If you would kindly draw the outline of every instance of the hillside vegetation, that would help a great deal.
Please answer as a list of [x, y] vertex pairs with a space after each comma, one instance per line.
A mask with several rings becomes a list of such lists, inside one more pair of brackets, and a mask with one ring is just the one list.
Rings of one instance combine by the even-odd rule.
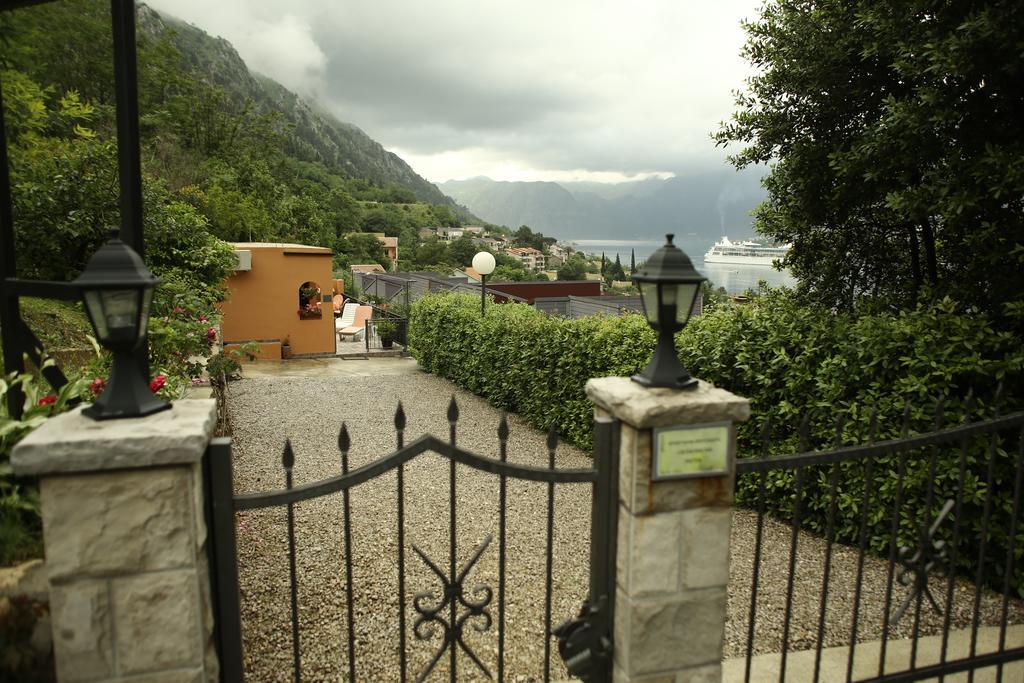
[[[426, 225], [458, 225], [461, 210], [436, 188], [354, 126], [337, 121], [269, 79], [250, 73], [230, 43], [142, 6], [138, 18], [139, 95], [143, 159], [148, 212], [164, 205], [204, 234], [226, 241], [291, 241], [334, 248], [339, 266], [377, 258], [380, 251], [372, 238], [354, 238], [364, 231], [394, 235]], [[59, 279], [73, 277], [118, 219], [113, 76], [109, 5], [91, 0], [72, 0], [3, 13], [2, 70], [20, 253], [19, 271], [38, 278], [60, 265]], [[68, 261], [53, 265], [32, 249], [51, 249], [59, 244]], [[147, 217], [147, 237], [162, 230]]]

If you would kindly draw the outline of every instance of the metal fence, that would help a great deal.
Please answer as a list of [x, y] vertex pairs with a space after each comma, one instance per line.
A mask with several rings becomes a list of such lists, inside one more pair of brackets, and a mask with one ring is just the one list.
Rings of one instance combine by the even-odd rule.
[[[556, 433], [550, 432], [547, 439], [548, 468], [508, 463], [509, 424], [503, 417], [497, 427], [498, 459], [481, 456], [457, 447], [458, 407], [453, 397], [448, 409], [449, 434], [447, 442], [427, 434], [405, 445], [406, 416], [400, 404], [394, 416], [396, 450], [359, 468], [349, 470], [350, 437], [344, 423], [339, 431], [340, 474], [330, 478], [296, 487], [293, 483], [295, 456], [289, 441], [285, 443], [281, 457], [283, 489], [258, 493], [234, 494], [230, 440], [215, 439], [205, 457], [205, 481], [209, 506], [210, 550], [217, 629], [216, 638], [225, 681], [244, 681], [236, 534], [237, 512], [278, 506], [286, 509], [290, 621], [291, 671], [283, 675], [300, 682], [304, 674], [298, 598], [302, 577], [296, 566], [295, 504], [340, 492], [342, 497], [344, 572], [347, 603], [346, 623], [347, 679], [358, 679], [359, 663], [356, 657], [353, 566], [351, 489], [394, 470], [397, 475], [397, 503], [393, 528], [397, 538], [396, 572], [398, 581], [397, 640], [401, 659], [394, 679], [423, 681], [447, 653], [449, 680], [459, 679], [458, 654], [463, 653], [474, 664], [467, 676], [480, 674], [505, 681], [507, 483], [510, 478], [547, 484], [545, 563], [544, 662], [543, 680], [549, 680], [551, 654], [555, 486], [569, 484], [589, 484], [592, 488], [589, 597], [582, 612], [591, 618], [563, 624], [559, 651], [567, 658], [570, 671], [585, 670], [591, 681], [611, 681], [611, 609], [614, 599], [617, 516], [618, 423], [608, 418], [595, 421], [595, 463], [593, 468], [563, 469], [555, 468]], [[413, 625], [406, 624], [409, 593], [406, 583], [405, 463], [429, 451], [448, 459], [448, 554], [446, 571], [413, 545], [411, 549], [428, 565], [443, 585], [442, 593], [416, 592], [411, 601], [416, 616]], [[499, 488], [497, 515], [498, 586], [464, 586], [468, 573], [494, 538], [487, 536], [464, 566], [457, 567], [459, 500], [456, 475], [457, 464], [497, 476]], [[461, 638], [464, 627], [487, 632], [493, 623], [496, 629], [496, 663], [494, 673]], [[432, 625], [439, 626], [443, 639], [423, 671], [408, 671], [409, 631], [417, 641], [429, 639]], [[496, 618], [489, 611], [496, 595]]]
[[[899, 438], [877, 441], [878, 412], [871, 410], [867, 437], [851, 445], [845, 413], [835, 418], [833, 449], [809, 451], [810, 416], [806, 414], [798, 429], [799, 453], [783, 456], [766, 455], [773, 438], [773, 425], [766, 419], [761, 434], [762, 456], [737, 462], [737, 499], [757, 515], [749, 598], [738, 632], [745, 632], [745, 680], [785, 679], [794, 652], [813, 650], [812, 680], [837, 680], [823, 673], [823, 648], [846, 644], [844, 680], [913, 681], [981, 668], [994, 665], [1001, 680], [1005, 662], [1024, 659], [1024, 647], [1007, 647], [1007, 621], [1022, 587], [1019, 564], [1023, 548], [1019, 519], [1024, 450], [1024, 411], [971, 422], [973, 402], [967, 399], [958, 425], [944, 427], [948, 412], [939, 400], [929, 427], [915, 434], [910, 406], [905, 408]], [[981, 651], [978, 642], [983, 596], [998, 626], [997, 648]], [[950, 634], [959, 628], [968, 642], [964, 656], [951, 656]], [[939, 657], [922, 658], [921, 637], [936, 635]], [[867, 562], [882, 577], [881, 596], [869, 587]], [[910, 655], [894, 664], [893, 640], [904, 639]], [[755, 654], [778, 653], [769, 670], [759, 669]], [[867, 650], [862, 644], [868, 640], [877, 643]], [[788, 532], [776, 520], [785, 520]]]

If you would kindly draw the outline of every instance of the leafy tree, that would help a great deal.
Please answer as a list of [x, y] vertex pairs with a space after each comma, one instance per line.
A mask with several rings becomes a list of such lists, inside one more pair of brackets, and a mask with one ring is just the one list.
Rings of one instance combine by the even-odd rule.
[[428, 240], [417, 249], [414, 257], [416, 266], [435, 266], [441, 264], [447, 264], [450, 259], [447, 245], [435, 238]]
[[471, 265], [473, 257], [482, 250], [467, 234], [448, 244], [448, 251], [451, 261], [461, 266], [467, 266]]
[[605, 279], [609, 284], [613, 281], [622, 281], [627, 279], [618, 254], [616, 254], [616, 258], [614, 262], [607, 265], [605, 269]]
[[389, 271], [391, 267], [391, 261], [385, 254], [383, 244], [373, 235], [362, 233], [351, 233], [341, 236], [335, 243], [335, 254], [334, 259], [336, 267], [347, 270], [353, 264], [367, 264], [378, 263]]
[[422, 226], [425, 227], [443, 226], [450, 227], [456, 227], [460, 225], [459, 219], [451, 208], [443, 205], [434, 204], [430, 206], [430, 212], [433, 219], [433, 226]]
[[1024, 142], [1019, 132], [1024, 109], [1020, 86], [1024, 79], [1024, 6], [1012, 0], [976, 0], [963, 2], [836, 0], [775, 0], [765, 5], [759, 18], [745, 24], [749, 39], [742, 53], [759, 71], [737, 97], [738, 112], [714, 135], [719, 144], [745, 143], [730, 159], [739, 168], [758, 163], [774, 163], [764, 182], [770, 196], [756, 211], [756, 229], [773, 240], [794, 244], [787, 259], [803, 290], [830, 307], [848, 308], [867, 295], [907, 307], [928, 289], [934, 295], [952, 294], [961, 302], [994, 311], [1024, 291], [1024, 272], [1008, 254], [1024, 240]]
[[587, 262], [584, 256], [578, 252], [572, 254], [557, 270], [557, 279], [569, 281], [584, 280], [587, 272]]
[[520, 247], [531, 247], [543, 251], [550, 245], [555, 243], [557, 240], [551, 237], [545, 237], [542, 233], [534, 232], [528, 225], [521, 225], [512, 235], [512, 240], [514, 245]]

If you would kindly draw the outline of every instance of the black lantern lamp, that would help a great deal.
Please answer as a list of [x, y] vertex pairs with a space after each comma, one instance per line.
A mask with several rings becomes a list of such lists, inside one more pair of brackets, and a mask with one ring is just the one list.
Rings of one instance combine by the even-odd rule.
[[639, 286], [644, 312], [649, 324], [659, 333], [657, 345], [652, 359], [640, 374], [632, 376], [632, 380], [646, 386], [682, 389], [696, 387], [697, 379], [690, 376], [679, 360], [674, 342], [674, 334], [685, 327], [701, 284], [706, 280], [694, 267], [688, 256], [672, 243], [674, 235], [669, 234], [665, 245], [656, 250], [637, 273], [632, 274], [632, 280]]
[[83, 410], [83, 414], [97, 420], [143, 416], [170, 408], [171, 404], [156, 397], [149, 387], [147, 379], [143, 374], [138, 354], [148, 352], [143, 346], [147, 335], [149, 311], [155, 286], [162, 281], [153, 276], [137, 253], [120, 239], [113, 238], [101, 247], [89, 260], [84, 271], [74, 282], [81, 292], [88, 316], [99, 343], [113, 353], [113, 364], [107, 387], [92, 405]]

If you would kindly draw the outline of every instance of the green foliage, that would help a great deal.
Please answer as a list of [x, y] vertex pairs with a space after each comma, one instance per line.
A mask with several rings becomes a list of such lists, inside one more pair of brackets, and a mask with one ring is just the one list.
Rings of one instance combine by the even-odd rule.
[[848, 310], [867, 296], [910, 309], [918, 299], [950, 297], [1000, 316], [1004, 302], [1019, 301], [1024, 285], [1024, 268], [1006, 255], [1024, 241], [1024, 145], [1020, 132], [1024, 103], [1019, 95], [1024, 69], [1020, 51], [1024, 6], [1012, 0], [983, 0], [954, 3], [823, 0], [776, 0], [766, 3], [757, 19], [744, 24], [749, 37], [743, 54], [757, 69], [737, 98], [738, 112], [714, 135], [719, 144], [746, 144], [731, 160], [738, 167], [761, 163], [773, 165], [764, 183], [770, 195], [756, 212], [756, 229], [776, 241], [794, 243], [785, 263], [819, 303]]
[[[41, 540], [42, 536], [38, 492], [35, 483], [14, 477], [9, 458], [13, 447], [29, 433], [51, 417], [67, 410], [71, 401], [87, 393], [87, 383], [83, 380], [71, 381], [55, 394], [48, 393], [31, 374], [11, 374], [0, 380], [0, 422], [0, 567], [42, 554]], [[25, 396], [24, 411], [20, 419], [14, 419], [9, 413], [6, 398], [7, 391], [14, 386], [18, 386]]]
[[569, 281], [584, 280], [587, 272], [587, 259], [581, 254], [575, 251], [557, 270], [557, 279]]
[[258, 342], [247, 342], [239, 347], [220, 351], [209, 358], [206, 365], [206, 371], [211, 383], [217, 385], [221, 383], [221, 379], [228, 381], [240, 378], [242, 373], [241, 361], [244, 359], [254, 361], [260, 349]]
[[396, 340], [396, 338], [398, 327], [397, 323], [393, 320], [386, 318], [384, 318], [374, 323], [374, 327], [378, 335], [383, 342]]
[[541, 251], [545, 251], [547, 247], [556, 242], [556, 238], [544, 236], [542, 233], [533, 231], [529, 226], [523, 225], [511, 234], [514, 246], [521, 247], [532, 247]]
[[[879, 439], [898, 437], [906, 405], [913, 430], [924, 431], [933, 424], [935, 400], [944, 400], [946, 423], [961, 419], [967, 390], [975, 391], [974, 420], [989, 416], [998, 380], [1006, 381], [1004, 412], [1024, 408], [1024, 352], [1016, 335], [998, 330], [983, 312], [959, 315], [960, 305], [948, 299], [896, 315], [885, 313], [857, 317], [806, 304], [791, 292], [762, 289], [747, 306], [721, 306], [693, 320], [676, 339], [682, 363], [696, 376], [750, 399], [753, 417], [739, 429], [739, 456], [748, 457], [762, 453], [760, 434], [766, 420], [770, 420], [770, 454], [799, 453], [798, 424], [807, 415], [809, 448], [830, 448], [835, 442], [835, 419], [841, 413], [846, 420], [839, 441], [848, 444], [868, 439], [871, 410], [877, 413]], [[654, 334], [640, 315], [569, 320], [549, 317], [523, 305], [490, 306], [482, 320], [477, 299], [471, 296], [435, 295], [422, 298], [414, 304], [408, 345], [421, 366], [489, 399], [495, 406], [516, 412], [541, 430], [553, 424], [566, 439], [587, 450], [591, 447], [591, 405], [584, 396], [584, 384], [590, 377], [631, 375], [646, 365], [654, 346]], [[917, 458], [907, 469], [902, 512], [907, 530], [921, 526], [909, 523], [924, 509], [928, 479], [935, 481], [937, 502], [955, 495], [959, 453], [955, 449], [937, 453], [937, 477], [930, 477], [927, 458]], [[986, 456], [983, 443], [969, 452], [962, 521], [970, 531], [962, 536], [961, 569], [970, 567], [982, 525]], [[894, 501], [896, 458], [877, 459], [869, 530], [872, 549], [887, 551], [889, 511]], [[997, 445], [995, 515], [988, 552], [1005, 557], [1007, 517], [1011, 506], [1014, 445], [1005, 441]], [[865, 468], [861, 463], [843, 466], [836, 533], [842, 541], [857, 542]], [[805, 526], [823, 533], [829, 500], [828, 471], [821, 471], [805, 482]], [[776, 472], [767, 479], [769, 510], [785, 518], [792, 504], [792, 473]], [[739, 502], [750, 502], [756, 480], [739, 481]], [[1024, 530], [1017, 542], [1018, 553], [1024, 552]], [[1024, 571], [1019, 571], [1015, 584], [1024, 587]]]
[[439, 374], [490, 400], [496, 407], [516, 412], [533, 425], [544, 430], [553, 424], [571, 441], [585, 448], [590, 447], [592, 406], [584, 395], [585, 378], [609, 375], [628, 375], [637, 372], [646, 362], [654, 346], [654, 333], [639, 315], [620, 318], [592, 317], [572, 321], [549, 317], [524, 304], [488, 305], [486, 317], [481, 319], [479, 297], [467, 295], [431, 295], [413, 303], [409, 331], [410, 351], [424, 369]]

